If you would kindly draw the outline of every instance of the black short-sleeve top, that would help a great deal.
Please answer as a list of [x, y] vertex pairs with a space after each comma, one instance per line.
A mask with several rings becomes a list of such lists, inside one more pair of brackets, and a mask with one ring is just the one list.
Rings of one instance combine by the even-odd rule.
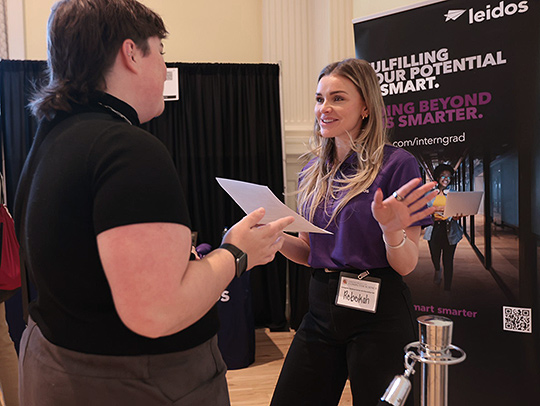
[[88, 106], [76, 106], [72, 114], [58, 114], [54, 120], [41, 123], [33, 146], [25, 165], [17, 193], [15, 207], [15, 220], [27, 260], [30, 275], [37, 292], [37, 300], [31, 303], [29, 312], [47, 339], [58, 346], [85, 353], [109, 355], [136, 355], [169, 353], [191, 348], [211, 338], [218, 330], [217, 312], [215, 307], [195, 324], [176, 334], [156, 339], [146, 338], [131, 331], [121, 321], [115, 309], [111, 292], [101, 264], [97, 247], [96, 236], [106, 230], [125, 225], [149, 222], [168, 222], [191, 226], [183, 191], [172, 158], [163, 144], [154, 136], [140, 128], [136, 112], [127, 104], [109, 95], [102, 94]]

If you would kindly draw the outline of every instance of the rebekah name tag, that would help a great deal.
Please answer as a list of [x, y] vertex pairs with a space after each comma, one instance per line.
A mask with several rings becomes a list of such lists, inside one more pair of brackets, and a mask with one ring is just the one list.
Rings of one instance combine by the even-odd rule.
[[374, 313], [376, 312], [380, 287], [381, 283], [381, 279], [368, 276], [368, 271], [358, 274], [340, 272], [340, 280], [335, 302], [336, 305]]

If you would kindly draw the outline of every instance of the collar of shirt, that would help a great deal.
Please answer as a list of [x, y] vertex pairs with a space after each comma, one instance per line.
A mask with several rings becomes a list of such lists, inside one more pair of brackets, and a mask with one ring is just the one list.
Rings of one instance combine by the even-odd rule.
[[104, 109], [116, 116], [121, 118], [133, 125], [139, 126], [140, 123], [137, 112], [130, 105], [119, 99], [109, 94], [102, 92], [98, 92], [95, 96], [91, 98], [91, 103], [92, 107], [96, 105], [101, 106], [98, 108]]

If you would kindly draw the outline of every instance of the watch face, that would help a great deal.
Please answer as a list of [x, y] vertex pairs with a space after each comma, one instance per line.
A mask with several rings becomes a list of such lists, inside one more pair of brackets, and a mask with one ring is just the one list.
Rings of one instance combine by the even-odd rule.
[[237, 260], [237, 268], [236, 266], [237, 273], [237, 277], [240, 277], [247, 269], [247, 256], [246, 254], [242, 252], [242, 254]]
[[247, 254], [232, 244], [224, 243], [219, 247], [227, 250], [235, 257], [236, 273], [236, 277], [240, 277], [247, 269], [248, 264], [247, 263]]

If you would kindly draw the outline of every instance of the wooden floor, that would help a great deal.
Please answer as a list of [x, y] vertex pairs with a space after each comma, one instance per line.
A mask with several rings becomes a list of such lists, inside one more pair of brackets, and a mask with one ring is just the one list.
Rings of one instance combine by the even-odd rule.
[[[284, 357], [289, 347], [291, 341], [294, 335], [294, 331], [286, 332], [270, 332], [269, 329], [256, 329], [256, 345], [255, 362], [247, 368], [228, 371], [227, 376], [231, 401], [232, 406], [268, 406], [283, 363]], [[352, 405], [352, 400], [348, 382], [339, 405], [344, 406]]]

